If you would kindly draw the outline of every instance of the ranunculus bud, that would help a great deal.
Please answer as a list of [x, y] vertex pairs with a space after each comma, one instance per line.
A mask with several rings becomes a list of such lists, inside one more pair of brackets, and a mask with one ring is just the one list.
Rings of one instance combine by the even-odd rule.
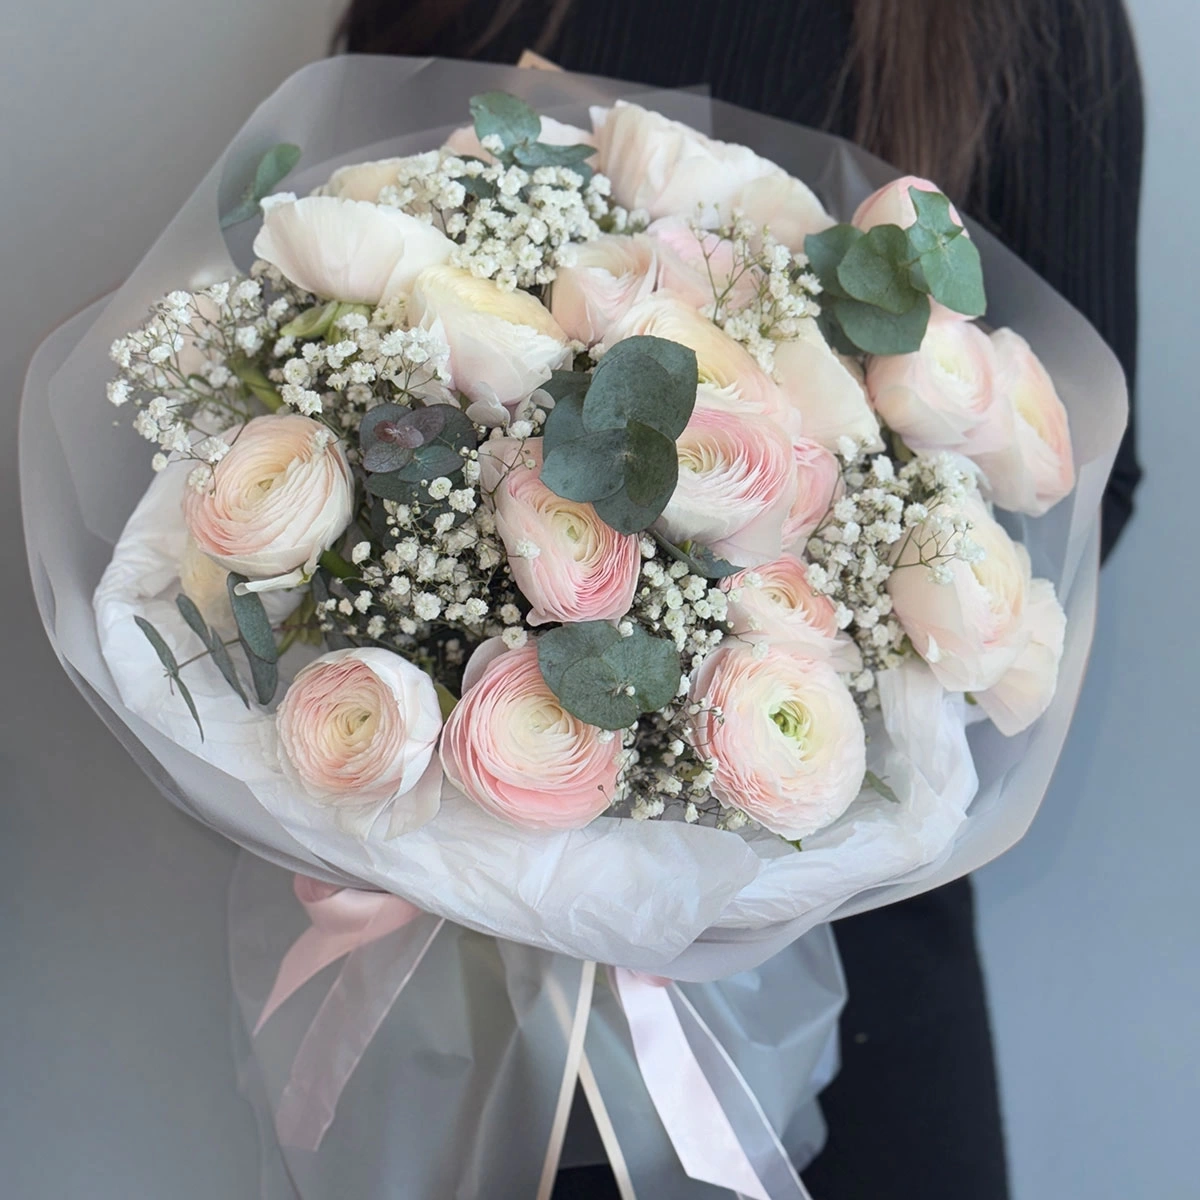
[[342, 447], [323, 424], [297, 413], [255, 417], [240, 430], [228, 453], [214, 468], [211, 482], [198, 490], [189, 489], [184, 500], [184, 517], [195, 544], [223, 567], [257, 580], [276, 578], [297, 570], [311, 574], [321, 553], [341, 537], [353, 515], [354, 482]]
[[813, 658], [786, 644], [768, 643], [765, 648], [732, 641], [717, 648], [694, 675], [690, 697], [702, 708], [693, 718], [690, 739], [700, 754], [715, 760], [713, 791], [723, 802], [738, 809], [782, 837], [795, 840], [807, 837], [835, 821], [858, 795], [865, 776], [865, 732], [851, 693], [828, 662]]
[[497, 640], [479, 646], [467, 668], [463, 696], [447, 720], [441, 743], [441, 758], [447, 779], [470, 799], [500, 819], [527, 828], [561, 830], [582, 828], [606, 810], [613, 800], [622, 752], [620, 737], [586, 724], [563, 709], [541, 675], [536, 644], [500, 653]]

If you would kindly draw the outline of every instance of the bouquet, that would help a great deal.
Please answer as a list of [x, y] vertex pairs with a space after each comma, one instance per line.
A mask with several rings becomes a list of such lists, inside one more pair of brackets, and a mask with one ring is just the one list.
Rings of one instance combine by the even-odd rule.
[[[88, 370], [71, 410], [100, 405], [96, 347], [110, 337], [109, 402], [152, 447], [153, 482], [135, 503], [96, 587], [88, 675], [201, 816], [261, 854], [330, 881], [390, 893], [457, 925], [554, 953], [698, 981], [753, 968], [831, 915], [877, 904], [967, 870], [1013, 841], [1035, 810], [1066, 731], [1090, 638], [1099, 494], [1121, 431], [1120, 386], [1093, 333], [923, 179], [863, 180], [864, 155], [807, 133], [827, 172], [804, 179], [745, 145], [716, 139], [667, 114], [708, 103], [674, 95], [621, 100], [596, 84], [558, 120], [526, 101], [583, 83], [432, 63], [395, 83], [470, 104], [471, 126], [417, 132], [391, 154], [364, 154], [348, 137], [299, 175], [300, 146], [260, 143], [284, 101], [255, 119], [256, 155], [229, 155], [224, 229], [246, 265], [185, 252], [171, 233], [55, 380]], [[323, 100], [360, 115], [371, 89], [345, 86], [398, 65], [324, 64]], [[750, 141], [780, 144], [785, 126], [718, 108]], [[82, 498], [87, 476], [111, 496], [107, 464], [71, 465]]]

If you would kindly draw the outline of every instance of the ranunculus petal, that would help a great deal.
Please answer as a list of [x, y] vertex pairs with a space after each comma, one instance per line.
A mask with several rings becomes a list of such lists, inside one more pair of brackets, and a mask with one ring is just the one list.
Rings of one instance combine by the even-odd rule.
[[567, 335], [589, 346], [603, 339], [609, 331], [633, 306], [652, 292], [656, 285], [658, 266], [655, 243], [645, 235], [623, 236], [604, 236], [574, 248], [571, 265], [559, 267], [551, 291], [551, 313]]
[[408, 293], [421, 270], [448, 259], [454, 244], [430, 224], [402, 212], [363, 201], [317, 195], [270, 207], [254, 244], [255, 254], [278, 268], [291, 283], [322, 298], [374, 305]]

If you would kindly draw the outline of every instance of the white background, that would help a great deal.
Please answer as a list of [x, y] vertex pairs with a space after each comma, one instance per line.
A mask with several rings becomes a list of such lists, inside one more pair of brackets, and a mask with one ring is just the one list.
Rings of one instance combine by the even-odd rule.
[[[224, 962], [224, 892], [232, 850], [179, 815], [157, 795], [64, 679], [40, 630], [24, 576], [16, 495], [15, 419], [23, 368], [43, 332], [120, 282], [255, 104], [292, 70], [323, 51], [336, 0], [105, 0], [41, 0], [0, 23], [0, 380], [0, 516], [9, 580], [0, 592], [0, 1029], [0, 1190], [7, 1200], [248, 1200], [257, 1193], [256, 1144], [248, 1110], [236, 1094], [227, 1036], [230, 1008]], [[1016, 1200], [1188, 1199], [1199, 1194], [1193, 1149], [1200, 1108], [1200, 903], [1196, 596], [1200, 595], [1195, 529], [1200, 361], [1194, 199], [1200, 187], [1200, 9], [1195, 0], [1130, 0], [1141, 51], [1149, 114], [1142, 238], [1141, 453], [1147, 472], [1134, 522], [1104, 576], [1096, 651], [1071, 741], [1041, 815], [1025, 842], [978, 876], [982, 937], [993, 1004]]]

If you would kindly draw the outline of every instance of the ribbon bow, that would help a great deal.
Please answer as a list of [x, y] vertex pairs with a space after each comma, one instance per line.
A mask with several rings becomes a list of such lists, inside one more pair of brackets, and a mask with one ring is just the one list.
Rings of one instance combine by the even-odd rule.
[[[300, 1044], [275, 1115], [281, 1144], [316, 1151], [334, 1117], [339, 1096], [383, 1020], [411, 978], [445, 922], [391, 894], [337, 887], [297, 874], [293, 890], [312, 922], [286, 953], [254, 1029], [256, 1035], [280, 1005], [309, 980], [341, 958], [346, 960]], [[609, 977], [629, 1024], [636, 1060], [651, 1099], [687, 1176], [754, 1200], [812, 1200], [752, 1090], [715, 1034], [675, 982], [615, 967]], [[591, 1009], [596, 963], [584, 962], [573, 1014], [564, 1002], [555, 1005], [568, 1032], [565, 1068], [536, 1200], [549, 1200], [558, 1168], [575, 1083], [582, 1086], [609, 1158], [623, 1200], [636, 1200], [632, 1179], [583, 1045]], [[373, 986], [366, 986], [365, 956], [370, 948]]]

